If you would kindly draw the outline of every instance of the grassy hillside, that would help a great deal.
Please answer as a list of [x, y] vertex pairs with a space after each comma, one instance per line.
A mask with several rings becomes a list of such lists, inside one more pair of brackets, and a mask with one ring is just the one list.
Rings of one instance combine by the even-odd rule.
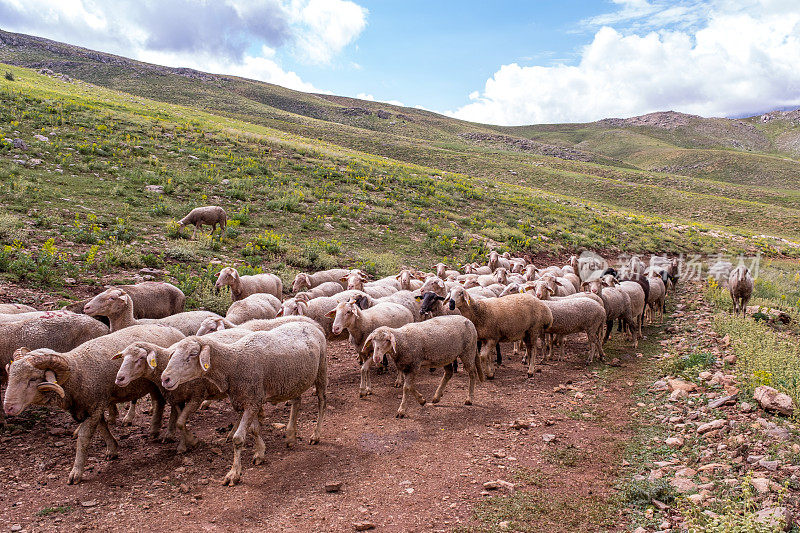
[[799, 165], [778, 147], [791, 145], [794, 117], [782, 115], [771, 121], [710, 119], [670, 113], [621, 120], [612, 119], [589, 124], [502, 128], [464, 122], [420, 110], [333, 96], [307, 94], [252, 80], [151, 65], [29, 36], [0, 32], [0, 61], [61, 72], [98, 85], [149, 98], [203, 110], [215, 114], [403, 162], [584, 198], [614, 208], [674, 219], [683, 223], [702, 223], [744, 235], [767, 234], [790, 239], [800, 238], [800, 203], [795, 170]]

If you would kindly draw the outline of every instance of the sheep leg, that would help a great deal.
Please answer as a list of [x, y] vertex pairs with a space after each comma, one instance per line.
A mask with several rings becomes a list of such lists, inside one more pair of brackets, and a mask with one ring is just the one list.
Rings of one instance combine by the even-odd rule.
[[232, 439], [234, 451], [233, 463], [231, 468], [224, 478], [222, 484], [232, 486], [239, 482], [241, 478], [241, 454], [246, 438], [248, 429], [252, 422], [255, 415], [255, 411], [252, 407], [248, 407], [243, 411], [240, 421]]
[[[605, 354], [603, 348], [603, 344], [601, 340], [603, 332], [603, 325], [602, 322], [598, 329], [592, 336], [591, 342], [593, 343], [598, 354], [599, 361], [603, 361], [605, 358]], [[593, 361], [593, 357], [589, 362], [591, 363]]]
[[241, 422], [242, 417], [240, 415], [239, 417], [236, 424], [234, 425], [233, 426], [229, 432], [226, 437], [226, 441], [232, 441], [233, 438], [236, 431], [238, 427]]
[[[165, 399], [159, 393], [150, 393], [152, 414], [149, 432], [150, 438], [154, 440], [158, 439], [161, 428], [165, 403]], [[131, 407], [133, 411], [133, 404]]]
[[[398, 370], [396, 378], [394, 385], [395, 388], [399, 388], [403, 386], [403, 383], [404, 379], [402, 373]], [[435, 369], [431, 368], [431, 372]]]
[[498, 366], [502, 366], [502, 360], [501, 347], [499, 342], [495, 345], [496, 351], [496, 362]]
[[98, 428], [102, 436], [106, 443], [105, 459], [113, 459], [117, 458], [118, 443], [111, 433], [106, 422], [105, 418], [101, 416], [101, 418], [98, 424]]
[[200, 224], [198, 223], [199, 224], [195, 224], [195, 228], [192, 235], [192, 239], [194, 239], [199, 228], [200, 228]]
[[81, 481], [85, 466], [89, 443], [97, 428], [99, 422], [103, 414], [103, 409], [101, 408], [94, 411], [91, 416], [82, 422], [78, 429], [78, 435], [76, 445], [76, 454], [73, 467], [68, 476], [68, 484], [76, 484]]
[[558, 338], [558, 342], [560, 349], [559, 360], [560, 362], [565, 360], [565, 340], [564, 336], [559, 336]]
[[473, 364], [468, 364], [462, 356], [462, 363], [467, 371], [469, 376], [469, 382], [468, 393], [467, 398], [464, 403], [466, 405], [472, 405], [474, 398], [474, 391], [475, 383], [479, 380], [479, 376], [476, 368], [474, 358], [473, 360]]
[[444, 366], [444, 374], [440, 383], [431, 401], [433, 403], [438, 403], [443, 395], [444, 389], [446, 385], [452, 377], [453, 373], [452, 364], [448, 364]]
[[318, 382], [316, 386], [316, 394], [318, 398], [318, 418], [312, 436], [310, 440], [310, 444], [319, 444], [321, 437], [321, 428], [327, 404], [326, 389], [326, 384], [327, 378], [325, 377], [323, 383]]
[[485, 374], [488, 379], [493, 379], [495, 371], [494, 362], [490, 356], [496, 345], [498, 342], [492, 339], [487, 339], [481, 347], [480, 356], [481, 363], [485, 365], [486, 370]]
[[121, 423], [123, 427], [132, 425], [135, 417], [136, 411], [136, 400], [132, 400], [130, 403], [130, 406], [126, 414]]
[[201, 401], [193, 399], [186, 403], [177, 418], [176, 425], [181, 434], [177, 450], [178, 453], [183, 453], [195, 446], [199, 443], [199, 439], [196, 436], [186, 429], [186, 425], [188, 418], [199, 408]]
[[205, 410], [209, 408], [212, 404], [212, 401], [210, 400], [204, 400], [201, 404], [199, 409], [201, 410]]
[[[109, 416], [107, 417], [107, 422], [112, 425], [116, 425], [117, 420], [118, 416], [118, 408], [116, 403], [112, 402], [108, 407]], [[74, 434], [72, 438], [77, 438], [77, 428]]]
[[[400, 406], [396, 414], [396, 418], [404, 418], [407, 411], [408, 396], [413, 393], [418, 395], [413, 386], [413, 381], [414, 377], [412, 372], [404, 373], [404, 382], [403, 393]], [[424, 398], [422, 398], [422, 405], [424, 405]]]
[[171, 441], [175, 440], [177, 431], [177, 419], [181, 412], [181, 408], [175, 404], [171, 405], [169, 422], [168, 427], [167, 433], [161, 439], [162, 443]]
[[367, 357], [364, 361], [361, 367], [361, 379], [359, 391], [359, 396], [363, 398], [371, 394], [371, 385], [369, 371], [372, 365], [373, 357]]
[[606, 323], [606, 330], [605, 335], [603, 341], [603, 343], [607, 342], [610, 336], [611, 332], [613, 328], [613, 318], [612, 320], [608, 320]]
[[263, 463], [265, 459], [265, 454], [266, 446], [261, 434], [261, 422], [258, 418], [253, 421], [251, 428], [255, 439], [254, 446], [254, 455], [252, 460], [254, 465], [259, 465]]
[[289, 419], [286, 429], [286, 445], [290, 448], [294, 447], [297, 441], [297, 420], [301, 405], [301, 395], [291, 400], [291, 405]]
[[[529, 360], [529, 365], [527, 373], [528, 377], [533, 377], [534, 372], [535, 368], [536, 358], [536, 346], [535, 341], [536, 337], [540, 336], [541, 334], [534, 336], [529, 329], [525, 334], [523, 340], [525, 345], [527, 357]], [[543, 349], [544, 352], [544, 346]]]

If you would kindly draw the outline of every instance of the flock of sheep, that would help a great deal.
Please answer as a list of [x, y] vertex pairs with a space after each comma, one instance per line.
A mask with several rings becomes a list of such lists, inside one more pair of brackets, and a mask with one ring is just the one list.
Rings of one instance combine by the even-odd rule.
[[397, 370], [396, 386], [404, 388], [397, 416], [406, 416], [410, 396], [423, 406], [427, 400], [415, 389], [415, 379], [422, 369], [444, 368], [444, 375], [431, 401], [438, 402], [460, 361], [470, 380], [465, 404], [472, 404], [475, 383], [494, 376], [496, 362], [501, 363], [499, 343], [514, 342], [515, 354], [521, 349], [531, 377], [537, 358], [551, 357], [557, 347], [563, 357], [565, 335], [586, 333], [588, 360], [604, 357], [603, 345], [616, 319], [635, 349], [645, 320], [662, 319], [666, 296], [677, 281], [678, 261], [654, 257], [649, 267], [635, 257], [619, 271], [604, 268], [600, 262], [572, 257], [566, 265], [537, 269], [529, 256], [518, 258], [491, 252], [487, 265], [467, 264], [463, 274], [438, 263], [430, 274], [407, 268], [392, 276], [370, 282], [364, 271], [340, 269], [297, 275], [290, 289], [294, 296], [284, 300], [282, 280], [273, 274], [246, 276], [227, 266], [219, 273], [216, 287], [230, 286], [233, 303], [224, 317], [207, 311], [184, 311], [184, 295], [177, 287], [161, 281], [111, 287], [87, 302], [81, 311], [40, 311], [18, 304], [0, 304], [0, 373], [5, 386], [4, 413], [16, 417], [30, 404], [60, 407], [68, 411], [78, 423], [75, 461], [67, 482], [76, 483], [82, 479], [89, 441], [98, 429], [107, 445], [106, 457], [116, 457], [118, 444], [108, 427], [116, 422], [118, 403], [132, 402], [122, 424], [132, 423], [137, 399], [149, 394], [152, 404], [151, 437], [159, 437], [165, 405], [171, 408], [167, 437], [178, 439], [178, 452], [185, 452], [199, 441], [187, 428], [188, 419], [205, 402], [227, 398], [240, 418], [229, 436], [233, 443], [234, 463], [222, 482], [234, 486], [241, 478], [241, 450], [249, 433], [254, 437], [254, 463], [264, 461], [265, 445], [260, 433], [267, 403], [290, 402], [291, 410], [286, 431], [287, 444], [295, 444], [301, 395], [314, 386], [318, 402], [318, 417], [310, 442], [319, 443], [326, 405], [327, 342], [349, 339], [361, 365], [360, 396], [371, 395], [370, 367], [393, 362]]

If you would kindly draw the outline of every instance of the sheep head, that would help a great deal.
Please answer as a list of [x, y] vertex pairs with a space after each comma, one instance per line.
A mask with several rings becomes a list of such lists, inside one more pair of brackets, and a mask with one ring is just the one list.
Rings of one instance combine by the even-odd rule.
[[211, 346], [199, 337], [194, 336], [183, 339], [171, 347], [172, 355], [166, 367], [162, 373], [162, 386], [168, 390], [173, 390], [181, 384], [204, 376], [211, 368]]
[[116, 316], [124, 313], [129, 305], [133, 305], [130, 297], [124, 290], [112, 287], [97, 295], [84, 306], [83, 312], [90, 316]]
[[368, 351], [371, 346], [373, 353], [373, 363], [380, 364], [383, 359], [384, 355], [390, 354], [394, 355], [396, 352], [396, 338], [390, 327], [382, 326], [372, 332], [367, 338], [364, 345], [364, 351]]
[[328, 318], [333, 318], [333, 324], [331, 330], [334, 335], [339, 335], [346, 329], [353, 327], [358, 319], [361, 310], [356, 301], [351, 300], [346, 302], [341, 302], [332, 310], [325, 315]]
[[50, 393], [55, 393], [60, 399], [65, 399], [65, 391], [59, 383], [68, 380], [70, 373], [68, 360], [62, 355], [47, 348], [27, 352], [21, 351], [17, 353], [17, 357], [7, 366], [8, 380], [4, 403], [4, 410], [7, 415], [19, 415], [29, 404], [46, 405], [54, 399]]
[[157, 367], [157, 346], [143, 342], [137, 342], [128, 346], [121, 352], [115, 355], [112, 359], [122, 359], [122, 363], [117, 373], [115, 382], [117, 386], [124, 387], [128, 385], [134, 380], [145, 376]]
[[309, 275], [305, 273], [298, 273], [294, 279], [292, 286], [292, 292], [296, 293], [306, 288], [311, 289], [311, 280]]

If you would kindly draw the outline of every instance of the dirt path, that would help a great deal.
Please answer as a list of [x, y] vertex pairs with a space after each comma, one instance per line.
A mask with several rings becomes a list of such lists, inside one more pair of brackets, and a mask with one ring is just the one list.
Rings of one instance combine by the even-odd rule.
[[[66, 486], [66, 477], [73, 459], [72, 422], [64, 413], [32, 409], [0, 437], [0, 530], [20, 524], [26, 531], [56, 526], [60, 529], [100, 528], [105, 530], [168, 529], [306, 531], [353, 531], [355, 522], [372, 522], [378, 531], [443, 531], [482, 525], [473, 516], [474, 509], [498, 509], [519, 504], [526, 505], [525, 516], [538, 518], [525, 529], [548, 531], [622, 529], [625, 521], [608, 501], [616, 481], [628, 430], [632, 393], [646, 360], [635, 357], [627, 344], [611, 340], [608, 356], [622, 358], [622, 366], [584, 365], [584, 342], [569, 342], [567, 361], [540, 365], [541, 372], [528, 380], [518, 358], [511, 360], [510, 344], [495, 379], [479, 385], [474, 406], [464, 406], [466, 375], [457, 373], [439, 405], [411, 406], [408, 419], [394, 419], [401, 392], [393, 387], [393, 373], [373, 376], [373, 395], [364, 401], [358, 398], [358, 374], [351, 348], [345, 343], [331, 344], [329, 403], [322, 443], [314, 447], [305, 442], [287, 451], [281, 427], [266, 431], [267, 464], [251, 467], [252, 448], [247, 446], [242, 484], [232, 489], [218, 484], [230, 466], [231, 450], [223, 436], [233, 419], [228, 406], [220, 403], [195, 417], [191, 424], [204, 443], [184, 457], [174, 454], [174, 443], [152, 443], [146, 439], [147, 416], [140, 411], [133, 428], [114, 427], [121, 444], [119, 460], [104, 461], [100, 438], [94, 440], [84, 482], [78, 486]], [[309, 393], [300, 416], [300, 436], [309, 437], [317, 406]], [[514, 483], [516, 491], [511, 498], [494, 498], [488, 508], [482, 503], [496, 493], [510, 494], [507, 488], [486, 492], [483, 483], [494, 479]], [[418, 380], [420, 392], [430, 398], [440, 377], [441, 371]], [[282, 405], [273, 410], [268, 421], [279, 425], [287, 421], [288, 409]], [[339, 493], [325, 493], [324, 484], [333, 481], [343, 483]], [[530, 421], [529, 429], [512, 429], [514, 420]], [[643, 350], [655, 347], [655, 329]], [[546, 433], [556, 437], [548, 445], [543, 438]]]

